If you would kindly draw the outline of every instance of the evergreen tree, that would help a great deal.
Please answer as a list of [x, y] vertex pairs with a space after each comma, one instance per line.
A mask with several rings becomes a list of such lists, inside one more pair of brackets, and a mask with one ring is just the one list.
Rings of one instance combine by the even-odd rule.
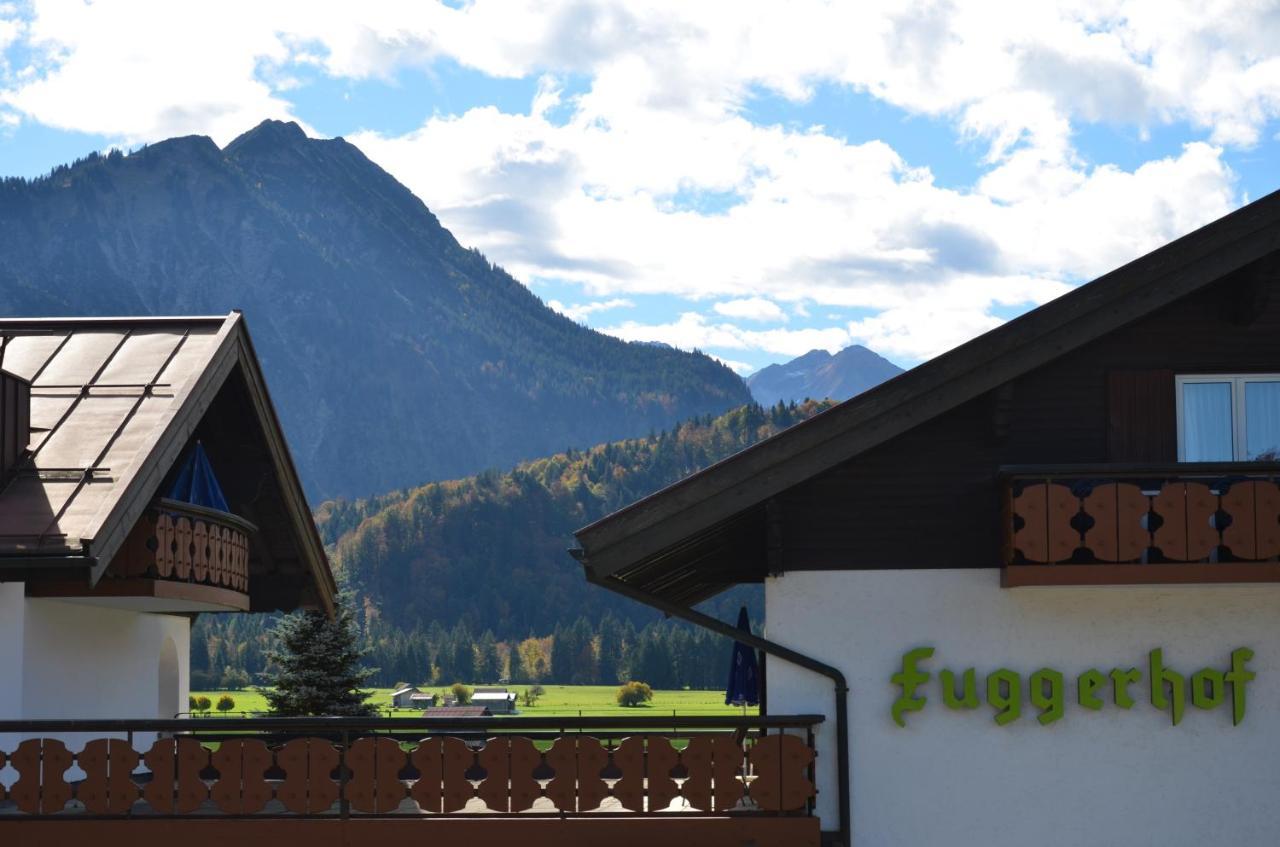
[[572, 638], [573, 646], [571, 683], [577, 685], [591, 684], [596, 681], [597, 671], [593, 632], [590, 624], [585, 617], [580, 617], [572, 628]]
[[454, 680], [471, 682], [476, 680], [476, 659], [472, 636], [465, 625], [460, 623], [455, 628], [451, 636], [453, 640], [452, 648], [451, 667]]
[[573, 659], [577, 651], [572, 638], [572, 629], [557, 625], [554, 631], [551, 648], [550, 665], [548, 676], [549, 681], [559, 684], [569, 684], [572, 678], [573, 668]]
[[509, 677], [513, 683], [527, 683], [532, 681], [531, 676], [524, 663], [524, 658], [520, 649], [520, 642], [514, 640], [510, 642], [510, 664]]
[[600, 621], [599, 629], [598, 676], [600, 684], [611, 685], [620, 681], [619, 677], [622, 661], [622, 629], [616, 617], [608, 613]]
[[476, 682], [496, 682], [501, 675], [500, 668], [500, 658], [497, 651], [496, 641], [492, 631], [486, 630], [482, 635], [476, 647]]
[[278, 716], [365, 716], [374, 714], [374, 708], [365, 702], [368, 695], [360, 689], [375, 671], [361, 666], [366, 653], [358, 648], [354, 622], [348, 606], [349, 595], [342, 595], [337, 600], [332, 620], [319, 611], [296, 612], [281, 619], [274, 630], [275, 646], [266, 656], [277, 669], [271, 688], [264, 690], [271, 712]]

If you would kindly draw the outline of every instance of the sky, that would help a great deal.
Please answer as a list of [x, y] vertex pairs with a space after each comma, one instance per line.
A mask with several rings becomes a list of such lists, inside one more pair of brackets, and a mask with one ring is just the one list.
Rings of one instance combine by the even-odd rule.
[[266, 118], [297, 121], [312, 137], [344, 136], [413, 191], [459, 239], [502, 265], [557, 310], [604, 333], [708, 352], [742, 373], [816, 349], [862, 344], [909, 368], [1280, 187], [1280, 4], [1260, 2], [903, 2], [507, 0], [258, 1], [116, 0], [0, 3], [0, 174], [33, 177], [94, 150], [125, 149], [177, 135], [206, 134], [222, 146]]

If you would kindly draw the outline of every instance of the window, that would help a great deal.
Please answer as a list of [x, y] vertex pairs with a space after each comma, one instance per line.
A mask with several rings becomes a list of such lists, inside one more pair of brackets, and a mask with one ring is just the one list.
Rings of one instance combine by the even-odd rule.
[[1186, 462], [1215, 462], [1248, 461], [1263, 458], [1280, 458], [1280, 374], [1210, 375], [1178, 376], [1176, 381], [1179, 446], [1179, 460]]

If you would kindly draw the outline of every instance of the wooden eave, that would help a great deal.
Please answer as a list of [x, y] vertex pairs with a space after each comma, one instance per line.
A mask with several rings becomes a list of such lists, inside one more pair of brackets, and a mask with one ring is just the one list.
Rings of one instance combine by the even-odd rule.
[[[667, 568], [681, 567], [680, 555], [666, 556], [673, 548], [716, 535], [718, 527], [784, 491], [1030, 371], [1148, 315], [1280, 249], [1280, 192], [1274, 192], [954, 349], [577, 531], [578, 556], [591, 580], [630, 579], [626, 574], [644, 572], [651, 583], [656, 576], [651, 567], [662, 557]], [[725, 582], [719, 575], [696, 589], [686, 586], [685, 597], [701, 599]], [[760, 577], [745, 573], [731, 582]]]

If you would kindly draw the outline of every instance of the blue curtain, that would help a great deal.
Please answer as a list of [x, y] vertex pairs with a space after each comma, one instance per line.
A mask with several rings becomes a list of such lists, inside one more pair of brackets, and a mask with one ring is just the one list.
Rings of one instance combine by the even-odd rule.
[[1193, 462], [1233, 461], [1232, 385], [1228, 382], [1209, 383], [1183, 383], [1183, 443], [1184, 461]]
[[1251, 460], [1265, 454], [1275, 455], [1280, 452], [1280, 382], [1245, 382], [1246, 432], [1246, 442], [1247, 458]]

